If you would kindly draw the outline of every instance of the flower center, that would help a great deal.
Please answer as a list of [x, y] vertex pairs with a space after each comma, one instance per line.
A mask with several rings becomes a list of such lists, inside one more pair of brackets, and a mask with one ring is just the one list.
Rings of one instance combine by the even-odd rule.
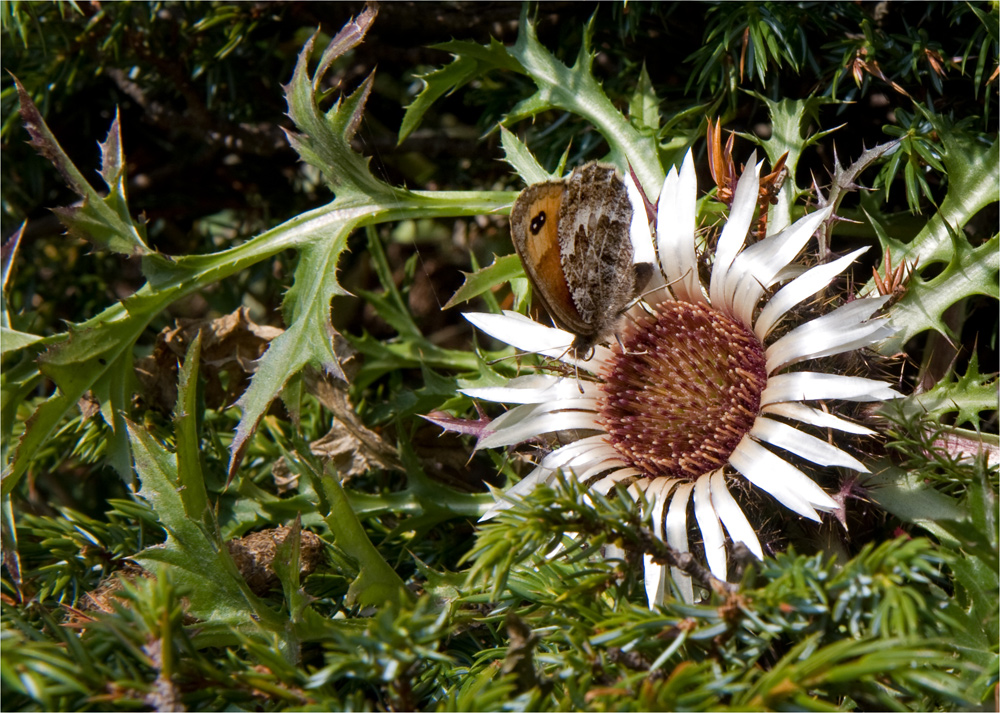
[[695, 479], [702, 474], [722, 467], [758, 416], [761, 394], [767, 382], [764, 347], [754, 334], [744, 326], [708, 306], [671, 300], [655, 307], [655, 314], [642, 317], [627, 327], [623, 339], [624, 351], [618, 347], [605, 376], [598, 407], [613, 446], [628, 462], [651, 477], [668, 476]]

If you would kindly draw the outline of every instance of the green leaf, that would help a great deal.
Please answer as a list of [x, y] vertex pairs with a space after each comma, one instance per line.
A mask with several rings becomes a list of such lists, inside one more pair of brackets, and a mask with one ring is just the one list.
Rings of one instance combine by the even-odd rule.
[[369, 227], [366, 230], [370, 259], [385, 293], [381, 295], [367, 291], [359, 291], [359, 296], [367, 302], [373, 305], [380, 316], [402, 336], [410, 340], [423, 340], [420, 331], [413, 319], [406, 301], [395, 284], [385, 251], [373, 228]]
[[493, 290], [496, 286], [524, 276], [523, 268], [517, 254], [513, 254], [495, 258], [492, 264], [473, 273], [464, 273], [465, 281], [445, 305], [443, 309], [448, 309], [468, 301], [486, 292]]
[[[501, 143], [505, 153], [505, 159], [515, 170], [528, 185], [551, 180], [560, 176], [562, 171], [562, 165], [558, 166], [556, 174], [550, 174], [540, 165], [522, 141], [512, 132], [505, 127], [501, 125]], [[566, 160], [564, 155], [562, 163]]]
[[358, 577], [351, 583], [346, 599], [349, 606], [355, 603], [365, 606], [383, 606], [390, 602], [399, 603], [412, 600], [412, 596], [398, 575], [372, 544], [361, 525], [338, 479], [322, 473], [309, 453], [300, 460], [290, 461], [290, 465], [306, 472], [319, 498], [319, 510], [335, 538], [337, 546], [345, 553], [356, 560], [360, 570]]
[[9, 280], [13, 272], [13, 267], [27, 223], [25, 221], [4, 244], [2, 250], [2, 264], [0, 264], [0, 355], [15, 351], [38, 341], [42, 338], [13, 329], [7, 304], [7, 288]]
[[537, 38], [534, 23], [528, 19], [528, 5], [522, 11], [518, 39], [509, 52], [536, 84], [537, 90], [532, 96], [516, 105], [505, 119], [504, 124], [535, 116], [548, 109], [561, 109], [582, 116], [603, 135], [611, 147], [610, 161], [623, 168], [631, 165], [642, 187], [648, 195], [657, 195], [662, 186], [665, 174], [659, 160], [656, 140], [651, 131], [641, 132], [629, 123], [615, 107], [591, 72], [592, 56], [590, 45], [594, 15], [584, 30], [581, 48], [573, 67], [568, 67], [544, 47]]
[[[236, 631], [252, 637], [280, 631], [283, 627], [280, 617], [252, 594], [237, 570], [217, 531], [205, 526], [200, 512], [188, 512], [179, 490], [187, 477], [179, 474], [177, 458], [135, 424], [129, 423], [128, 428], [135, 460], [136, 472], [141, 484], [139, 495], [152, 506], [168, 536], [164, 544], [147, 548], [134, 558], [141, 564], [151, 570], [167, 565], [175, 582], [189, 589], [189, 612], [200, 619], [198, 640], [205, 644], [219, 644], [232, 641]], [[286, 655], [295, 655], [295, 651], [286, 651]]]
[[2, 347], [0, 347], [0, 354], [5, 354], [14, 352], [41, 341], [43, 337], [36, 335], [26, 333], [4, 327], [0, 327], [0, 343], [2, 343]]
[[134, 486], [134, 475], [125, 419], [129, 417], [133, 407], [132, 398], [137, 389], [132, 349], [125, 349], [101, 376], [94, 381], [89, 394], [98, 401], [101, 415], [111, 432], [107, 438], [106, 461], [118, 474], [129, 487]]
[[294, 624], [301, 623], [310, 603], [310, 599], [301, 588], [300, 552], [301, 548], [301, 515], [297, 515], [285, 538], [276, 548], [273, 567], [281, 583], [286, 601], [288, 605], [290, 619]]
[[390, 200], [396, 190], [372, 176], [368, 166], [369, 160], [354, 151], [350, 143], [356, 132], [362, 118], [364, 107], [372, 87], [374, 75], [369, 75], [357, 90], [346, 98], [338, 98], [333, 107], [324, 112], [318, 106], [323, 97], [321, 86], [324, 76], [336, 59], [362, 42], [376, 15], [373, 7], [367, 7], [357, 18], [346, 24], [324, 51], [314, 74], [310, 75], [308, 67], [317, 35], [313, 35], [300, 52], [293, 76], [285, 89], [289, 115], [300, 133], [286, 133], [290, 143], [303, 160], [319, 170], [330, 187], [338, 197], [365, 196]]
[[38, 448], [45, 443], [69, 410], [74, 408], [82, 396], [103, 376], [120, 364], [119, 360], [126, 351], [130, 350], [155, 313], [155, 301], [145, 300], [134, 296], [126, 302], [135, 307], [129, 318], [111, 321], [102, 319], [105, 315], [118, 311], [115, 307], [82, 325], [71, 325], [67, 339], [51, 346], [38, 360], [41, 372], [56, 383], [58, 391], [36, 409], [19, 441], [12, 462], [3, 470], [2, 493], [10, 493], [29, 466]]
[[[919, 277], [919, 271], [907, 282], [906, 293], [891, 310], [891, 323], [898, 331], [879, 346], [879, 351], [886, 355], [899, 352], [910, 339], [928, 329], [932, 329], [950, 339], [959, 339], [945, 323], [944, 314], [953, 304], [973, 295], [986, 295], [995, 299], [999, 298], [998, 275], [1000, 268], [1000, 236], [995, 236], [977, 248], [973, 248], [963, 235], [954, 234], [952, 244], [953, 251], [944, 269], [932, 279], [924, 280]], [[932, 254], [940, 254], [941, 250], [935, 247]], [[895, 261], [897, 253], [893, 246], [892, 253]], [[926, 267], [922, 258], [918, 266]], [[910, 255], [918, 251], [910, 250]]]
[[929, 486], [918, 473], [905, 471], [895, 466], [884, 463], [873, 470], [873, 474], [865, 479], [865, 486], [871, 488], [870, 497], [880, 506], [905, 522], [921, 526], [936, 536], [952, 544], [958, 544], [937, 521], [944, 520], [961, 520], [965, 515], [956, 500]]
[[660, 127], [659, 101], [644, 62], [641, 68], [634, 93], [629, 102], [629, 117], [638, 127], [648, 129], [657, 132]]
[[766, 141], [752, 134], [740, 133], [739, 135], [763, 147], [771, 165], [775, 165], [781, 156], [787, 153], [786, 166], [789, 175], [778, 196], [778, 203], [769, 210], [768, 234], [774, 234], [791, 224], [793, 205], [805, 191], [797, 186], [794, 178], [804, 150], [837, 129], [815, 132], [806, 137], [802, 134], [818, 120], [820, 110], [825, 106], [839, 103], [827, 97], [811, 96], [803, 100], [786, 99], [775, 101], [754, 91], [750, 93], [767, 105], [772, 124], [771, 135]]
[[441, 96], [449, 95], [474, 79], [482, 77], [492, 70], [499, 69], [522, 73], [523, 69], [510, 55], [505, 47], [496, 38], [491, 38], [489, 45], [481, 45], [468, 41], [454, 41], [433, 45], [431, 48], [451, 52], [454, 58], [450, 64], [418, 77], [423, 83], [422, 89], [407, 107], [400, 127], [398, 142], [400, 143], [417, 128], [428, 110]]
[[934, 117], [934, 125], [942, 140], [942, 161], [948, 174], [948, 191], [937, 212], [914, 239], [906, 244], [889, 241], [894, 259], [918, 260], [921, 266], [944, 262], [949, 263], [953, 258], [953, 239], [972, 217], [988, 204], [995, 202], [1000, 188], [1000, 161], [998, 144], [986, 145], [962, 134], [960, 130], [947, 125], [942, 117]]
[[103, 155], [101, 174], [109, 189], [108, 195], [102, 198], [91, 186], [71, 161], [45, 123], [40, 113], [19, 81], [14, 78], [21, 104], [21, 114], [31, 138], [31, 144], [55, 166], [69, 187], [83, 199], [82, 205], [76, 207], [55, 209], [56, 214], [73, 234], [91, 241], [98, 247], [131, 256], [144, 255], [150, 252], [144, 241], [143, 231], [132, 219], [129, 213], [125, 191], [124, 159], [122, 153], [119, 120], [117, 112], [106, 141], [100, 145]]
[[173, 416], [176, 439], [176, 455], [180, 494], [186, 513], [207, 528], [212, 526], [214, 519], [209, 504], [202, 468], [198, 417], [202, 412], [204, 404], [200, 403], [198, 378], [201, 354], [202, 333], [200, 330], [189, 347], [179, 373], [178, 394]]
[[334, 296], [347, 294], [337, 281], [337, 264], [355, 223], [345, 222], [333, 230], [327, 242], [304, 247], [301, 251], [293, 285], [286, 295], [283, 308], [288, 327], [285, 332], [273, 340], [259, 363], [251, 384], [238, 401], [242, 416], [232, 443], [228, 475], [230, 481], [235, 475], [245, 450], [261, 418], [287, 382], [307, 365], [311, 365], [336, 378], [345, 379], [336, 349], [337, 333], [330, 321], [330, 301]]
[[0, 547], [2, 547], [2, 562], [13, 582], [15, 589], [20, 599], [22, 578], [20, 555], [18, 549], [17, 531], [12, 503], [9, 495], [4, 495], [0, 500]]
[[980, 414], [997, 408], [997, 373], [982, 375], [979, 370], [978, 356], [973, 353], [965, 373], [959, 377], [952, 373], [946, 378], [942, 379], [929, 390], [890, 402], [885, 408], [900, 409], [904, 415], [912, 417], [927, 413], [937, 422], [941, 422], [944, 416], [955, 413], [955, 424], [971, 424], [978, 428], [980, 424]]
[[[293, 283], [281, 307], [288, 329], [268, 346], [249, 387], [237, 404], [244, 410], [232, 444], [228, 474], [233, 479], [258, 422], [285, 385], [308, 364], [338, 378], [344, 379], [336, 349], [337, 333], [330, 320], [330, 300], [335, 296], [348, 294], [337, 282], [337, 268], [349, 234], [357, 227], [412, 217], [428, 217], [488, 212], [508, 199], [505, 195], [461, 192], [414, 192], [395, 188], [376, 179], [368, 170], [368, 160], [353, 151], [350, 142], [360, 122], [372, 76], [346, 100], [339, 100], [325, 113], [319, 109], [321, 81], [335, 59], [362, 41], [374, 18], [374, 12], [370, 7], [341, 30], [323, 54], [313, 75], [308, 72], [315, 34], [301, 51], [292, 80], [286, 87], [289, 114], [301, 133], [288, 137], [302, 158], [320, 170], [337, 195], [329, 207], [298, 217], [256, 239], [266, 251], [292, 246], [299, 247], [299, 260]], [[162, 285], [182, 279], [180, 268], [202, 264], [207, 272], [207, 260], [157, 261], [155, 277], [149, 278]]]

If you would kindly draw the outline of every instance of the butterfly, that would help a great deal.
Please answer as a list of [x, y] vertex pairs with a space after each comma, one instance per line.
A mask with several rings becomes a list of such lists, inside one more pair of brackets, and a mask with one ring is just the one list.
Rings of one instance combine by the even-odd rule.
[[566, 178], [534, 184], [526, 188], [515, 201], [510, 216], [512, 239], [525, 271], [549, 315], [559, 327], [574, 334], [571, 350], [578, 359], [588, 359], [595, 345], [614, 336], [622, 314], [652, 276], [652, 263], [635, 263], [630, 233], [633, 211], [624, 180], [614, 166], [592, 161], [573, 170]]

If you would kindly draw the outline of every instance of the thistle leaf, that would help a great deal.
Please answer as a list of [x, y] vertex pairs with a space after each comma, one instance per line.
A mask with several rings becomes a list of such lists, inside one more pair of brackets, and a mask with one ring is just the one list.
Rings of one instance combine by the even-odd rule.
[[520, 260], [516, 255], [512, 254], [501, 257], [495, 257], [492, 264], [473, 273], [463, 273], [466, 280], [444, 306], [445, 310], [468, 301], [494, 288], [499, 285], [524, 275]]
[[49, 129], [37, 108], [20, 82], [14, 78], [21, 106], [21, 114], [31, 138], [31, 143], [41, 155], [49, 160], [62, 176], [68, 187], [82, 198], [82, 204], [69, 208], [56, 208], [55, 212], [70, 232], [79, 237], [90, 241], [99, 248], [111, 250], [129, 256], [140, 256], [151, 252], [144, 240], [144, 231], [140, 225], [133, 221], [129, 213], [125, 188], [124, 158], [122, 152], [119, 119], [117, 112], [106, 141], [100, 145], [103, 159], [101, 174], [109, 189], [107, 196], [101, 197], [86, 180], [65, 152]]
[[482, 77], [496, 69], [524, 73], [523, 69], [498, 40], [491, 38], [489, 46], [467, 41], [452, 41], [433, 45], [434, 49], [450, 52], [454, 58], [450, 64], [417, 77], [423, 84], [422, 89], [407, 107], [400, 127], [398, 142], [400, 143], [418, 127], [429, 108], [441, 97], [449, 95], [469, 82]]
[[317, 34], [312, 36], [301, 51], [291, 80], [284, 88], [290, 117], [300, 133], [286, 132], [289, 142], [303, 160], [319, 170], [329, 186], [339, 198], [360, 197], [391, 199], [395, 189], [373, 177], [369, 169], [369, 159], [355, 152], [350, 143], [359, 125], [374, 77], [370, 74], [355, 91], [345, 98], [339, 98], [330, 109], [324, 112], [319, 105], [324, 97], [320, 84], [333, 61], [361, 42], [378, 12], [371, 5], [341, 30], [324, 52], [314, 73], [309, 73], [309, 64]]

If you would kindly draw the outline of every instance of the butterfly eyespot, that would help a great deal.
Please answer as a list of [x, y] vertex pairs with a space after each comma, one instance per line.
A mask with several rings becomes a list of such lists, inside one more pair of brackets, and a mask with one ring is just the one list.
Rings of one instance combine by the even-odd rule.
[[539, 211], [531, 220], [529, 225], [532, 235], [537, 235], [545, 225], [547, 218], [545, 211]]

